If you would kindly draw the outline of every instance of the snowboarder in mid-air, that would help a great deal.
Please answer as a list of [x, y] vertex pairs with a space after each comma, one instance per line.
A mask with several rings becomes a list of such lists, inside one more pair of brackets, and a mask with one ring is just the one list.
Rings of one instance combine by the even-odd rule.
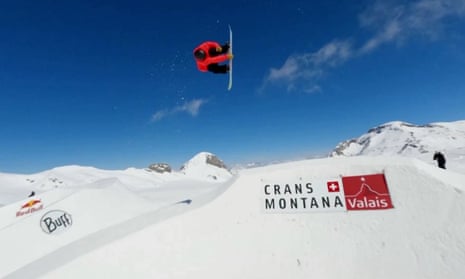
[[232, 59], [233, 55], [228, 52], [230, 47], [228, 43], [221, 45], [216, 42], [208, 41], [201, 44], [195, 48], [193, 52], [198, 69], [203, 72], [207, 72], [208, 71], [216, 74], [219, 73], [226, 74], [229, 70], [229, 65], [225, 64], [223, 65], [219, 65], [220, 62], [226, 61]]

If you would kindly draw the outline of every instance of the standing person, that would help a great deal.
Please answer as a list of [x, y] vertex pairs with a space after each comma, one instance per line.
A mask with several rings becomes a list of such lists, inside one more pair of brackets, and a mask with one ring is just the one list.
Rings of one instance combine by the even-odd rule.
[[225, 64], [220, 66], [218, 63], [232, 59], [232, 54], [228, 53], [229, 48], [229, 44], [227, 43], [221, 46], [219, 43], [211, 41], [206, 41], [195, 48], [193, 52], [198, 69], [203, 72], [207, 72], [208, 71], [216, 74], [220, 73], [224, 74], [229, 72], [229, 65]]
[[439, 168], [446, 169], [445, 164], [446, 164], [446, 160], [444, 155], [441, 152], [437, 151], [434, 153], [433, 160], [436, 160]]

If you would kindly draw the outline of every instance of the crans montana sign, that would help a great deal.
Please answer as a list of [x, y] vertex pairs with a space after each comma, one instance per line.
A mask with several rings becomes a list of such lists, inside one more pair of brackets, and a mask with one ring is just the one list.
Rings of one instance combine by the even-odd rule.
[[296, 178], [282, 179], [265, 183], [262, 187], [264, 195], [263, 203], [265, 212], [270, 213], [296, 213], [330, 211], [345, 211], [344, 198], [343, 192], [340, 187], [341, 183], [339, 179], [317, 180], [309, 178], [300, 177]]
[[389, 209], [393, 207], [384, 174], [368, 174], [370, 175], [348, 176], [343, 176], [339, 178], [316, 180], [309, 178], [281, 178], [280, 181], [269, 181], [262, 185], [264, 195], [263, 202], [263, 208], [266, 213], [298, 213], [327, 211], [374, 210]]

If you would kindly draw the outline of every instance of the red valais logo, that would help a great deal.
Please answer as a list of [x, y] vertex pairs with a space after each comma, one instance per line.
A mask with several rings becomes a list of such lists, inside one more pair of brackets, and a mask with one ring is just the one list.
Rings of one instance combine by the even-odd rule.
[[342, 177], [342, 181], [345, 195], [347, 210], [371, 210], [388, 209], [393, 207], [384, 174], [369, 174], [371, 175], [366, 175]]

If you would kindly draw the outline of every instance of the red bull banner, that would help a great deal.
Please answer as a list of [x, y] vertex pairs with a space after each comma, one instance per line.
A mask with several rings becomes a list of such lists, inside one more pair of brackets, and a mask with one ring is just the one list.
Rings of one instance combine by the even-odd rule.
[[32, 199], [30, 200], [21, 206], [20, 211], [19, 209], [16, 213], [16, 217], [18, 217], [38, 211], [42, 209], [43, 209], [43, 205], [40, 199]]

